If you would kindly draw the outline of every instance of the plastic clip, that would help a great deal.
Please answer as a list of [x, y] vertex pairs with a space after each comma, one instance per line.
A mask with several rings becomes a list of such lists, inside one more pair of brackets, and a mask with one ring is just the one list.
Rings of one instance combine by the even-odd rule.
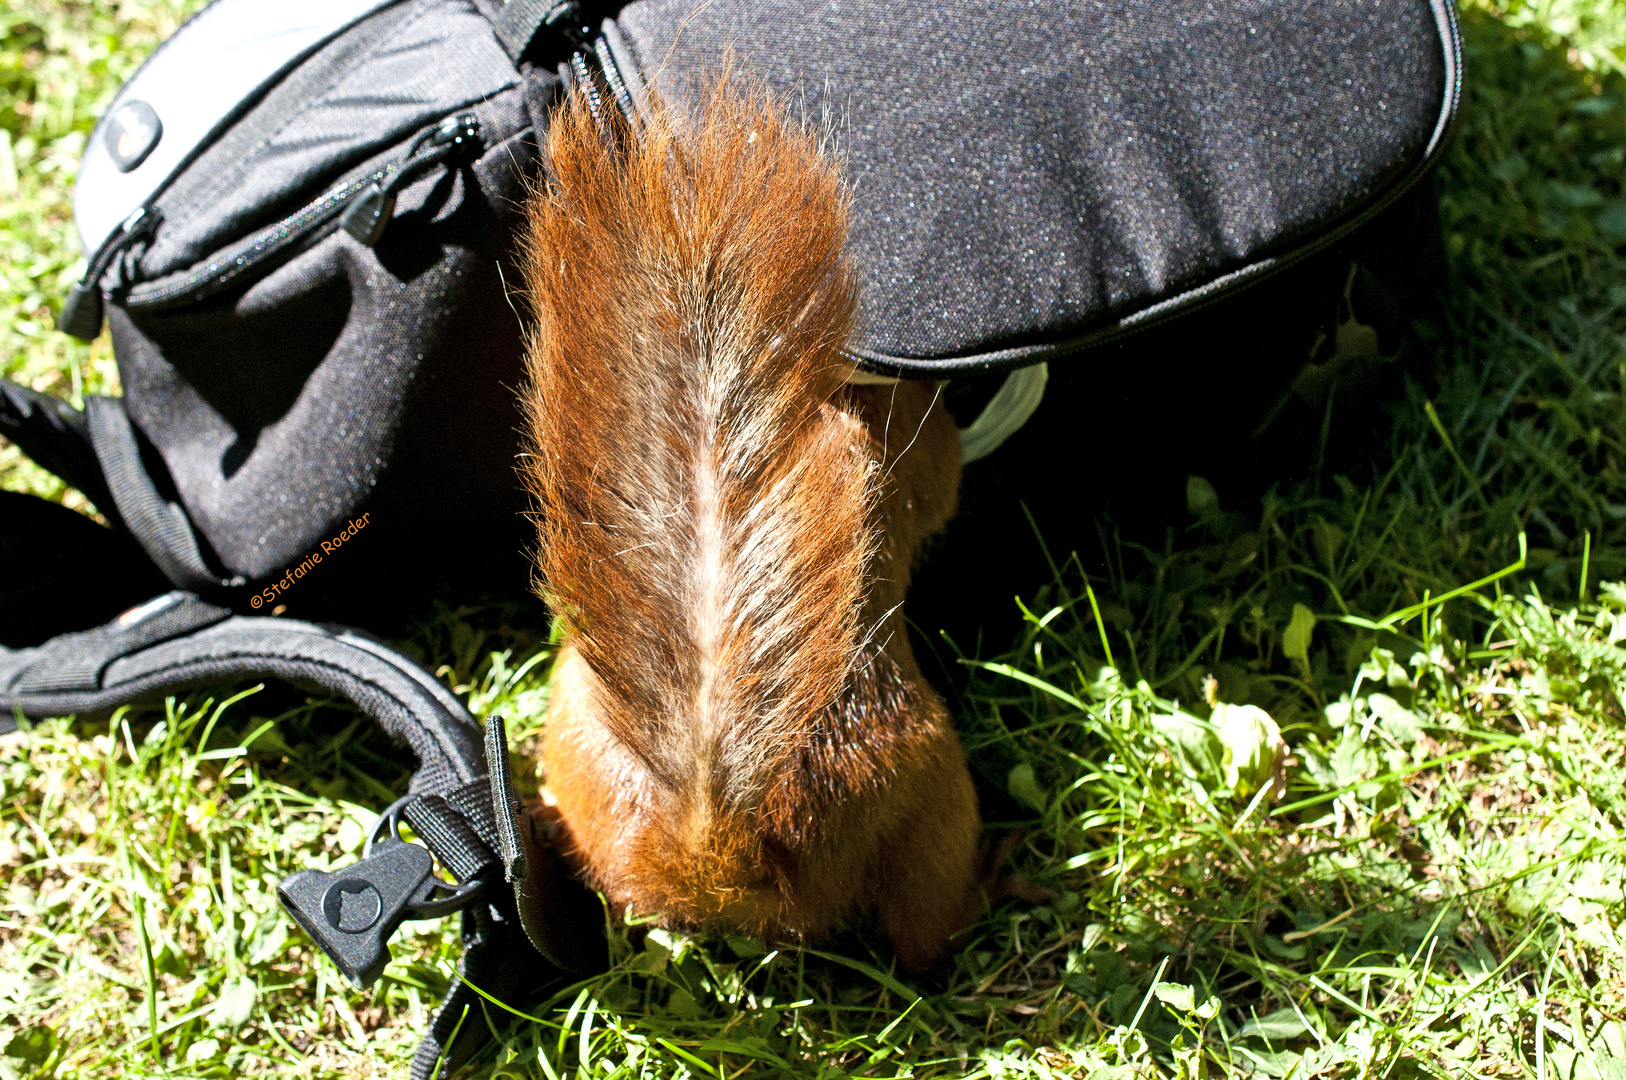
[[378, 979], [391, 958], [387, 941], [405, 919], [438, 918], [471, 905], [484, 890], [485, 880], [478, 878], [454, 887], [434, 875], [434, 856], [427, 848], [401, 840], [399, 833], [405, 807], [415, 796], [409, 796], [388, 807], [373, 830], [359, 862], [330, 872], [307, 868], [288, 877], [278, 886], [278, 895], [285, 908], [355, 986], [365, 989]]

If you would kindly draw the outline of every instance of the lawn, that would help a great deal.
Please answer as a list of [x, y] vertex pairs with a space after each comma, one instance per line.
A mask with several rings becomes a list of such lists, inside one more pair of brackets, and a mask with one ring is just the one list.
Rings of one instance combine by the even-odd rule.
[[[1440, 322], [1417, 323], [1403, 346], [1408, 376], [1362, 431], [1335, 433], [1349, 452], [1246, 504], [1224, 505], [1200, 476], [1186, 482], [1190, 517], [1155, 538], [1102, 526], [1100, 543], [1063, 564], [1051, 589], [990, 618], [1022, 622], [1020, 647], [975, 669], [958, 718], [995, 827], [1025, 830], [1014, 864], [1055, 898], [991, 911], [949, 971], [925, 981], [899, 977], [881, 937], [861, 924], [816, 949], [770, 948], [750, 939], [694, 939], [618, 920], [608, 974], [468, 1021], [495, 1024], [500, 1037], [470, 1077], [990, 1076], [1626, 1078], [1626, 239], [1626, 13], [1615, 0], [1485, 1], [1462, 9], [1468, 78], [1458, 136], [1436, 177], [1451, 273]], [[97, 722], [55, 719], [0, 740], [0, 1077], [400, 1076], [458, 953], [452, 923], [407, 924], [385, 976], [370, 992], [353, 991], [280, 912], [273, 888], [293, 868], [345, 862], [404, 780], [403, 759], [345, 707], [273, 686], [223, 689]], [[68, 204], [73, 168], [98, 109], [188, 5], [137, 0], [117, 6], [22, 0], [0, 14], [0, 363], [6, 376], [69, 398], [118, 388], [107, 339], [85, 345], [51, 331], [53, 312], [81, 267]], [[407, 642], [482, 715], [506, 713], [522, 748], [534, 738], [547, 692], [548, 631], [517, 609], [446, 609]], [[0, 485], [86, 505], [5, 446]]]

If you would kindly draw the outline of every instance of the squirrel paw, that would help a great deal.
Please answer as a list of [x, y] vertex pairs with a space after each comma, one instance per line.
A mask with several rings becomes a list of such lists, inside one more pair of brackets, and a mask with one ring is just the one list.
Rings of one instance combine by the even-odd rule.
[[1025, 835], [1020, 830], [1011, 830], [998, 840], [997, 845], [990, 836], [983, 839], [979, 856], [980, 871], [978, 880], [990, 908], [1012, 897], [1034, 903], [1041, 903], [1056, 898], [1055, 892], [1014, 872], [1006, 872], [1006, 863]]

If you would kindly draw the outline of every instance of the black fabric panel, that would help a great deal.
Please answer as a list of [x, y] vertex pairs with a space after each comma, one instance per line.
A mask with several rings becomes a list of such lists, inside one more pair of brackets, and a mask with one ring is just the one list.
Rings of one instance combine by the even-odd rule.
[[[521, 382], [522, 326], [502, 283], [517, 280], [511, 243], [518, 230], [518, 176], [535, 156], [528, 127], [469, 167], [450, 174], [440, 169], [405, 189], [381, 243], [368, 249], [340, 231], [256, 283], [201, 303], [157, 312], [111, 308], [109, 317], [131, 417], [161, 454], [193, 522], [227, 572], [265, 580], [308, 557], [361, 513], [372, 510], [366, 538], [398, 552], [417, 551], [417, 564], [447, 571], [489, 542], [511, 556], [519, 550], [511, 531], [527, 503], [514, 471], [518, 406], [513, 390]], [[384, 581], [384, 563], [349, 559], [343, 575]], [[518, 93], [500, 103], [515, 124], [529, 121]]]
[[496, 34], [506, 53], [516, 65], [525, 54], [547, 18], [561, 7], [556, 0], [508, 0], [494, 23]]
[[618, 17], [646, 75], [681, 100], [700, 72], [717, 69], [728, 49], [814, 124], [828, 125], [855, 190], [851, 252], [861, 271], [864, 306], [857, 355], [931, 360], [1067, 340], [1302, 243], [1361, 208], [1423, 159], [1449, 106], [1446, 54], [1435, 9], [1425, 0], [1373, 0], [1359, 5], [1153, 0], [1061, 5], [1018, 0], [900, 5], [871, 0], [829, 6], [790, 0], [639, 0]]

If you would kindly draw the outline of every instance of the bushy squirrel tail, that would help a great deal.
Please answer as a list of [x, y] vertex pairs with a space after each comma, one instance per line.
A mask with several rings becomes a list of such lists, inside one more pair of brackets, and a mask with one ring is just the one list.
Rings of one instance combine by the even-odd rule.
[[848, 195], [813, 134], [787, 124], [766, 94], [724, 77], [687, 116], [656, 100], [637, 131], [616, 116], [604, 130], [578, 94], [558, 111], [547, 139], [548, 183], [533, 199], [527, 250], [527, 288], [540, 324], [529, 353], [527, 477], [540, 515], [539, 587], [564, 622], [571, 644], [592, 671], [598, 719], [645, 764], [673, 800], [665, 817], [695, 845], [725, 817], [749, 811], [840, 692], [858, 651], [865, 570], [876, 544], [866, 520], [879, 484], [861, 421], [830, 404], [850, 367], [843, 355], [855, 318], [855, 283], [844, 254]]

